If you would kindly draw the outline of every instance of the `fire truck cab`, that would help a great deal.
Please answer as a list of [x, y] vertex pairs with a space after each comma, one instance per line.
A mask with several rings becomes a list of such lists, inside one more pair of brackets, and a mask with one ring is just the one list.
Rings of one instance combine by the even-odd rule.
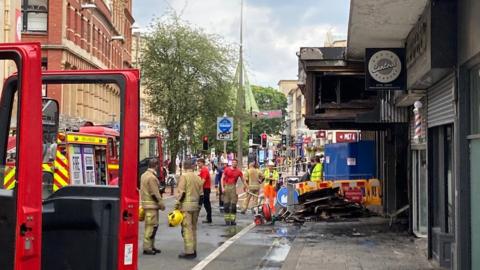
[[164, 164], [163, 155], [163, 148], [162, 137], [159, 135], [140, 136], [139, 147], [139, 177], [146, 171], [148, 167], [148, 163], [149, 159], [153, 158], [157, 158], [159, 162], [160, 166], [159, 172], [157, 174], [160, 180], [164, 180], [166, 176], [161, 168]]
[[[0, 59], [11, 59], [17, 67], [17, 75], [6, 80], [2, 91], [0, 105], [0, 175], [2, 184], [6, 176], [6, 169], [9, 165], [14, 167], [13, 177], [15, 184], [12, 190], [0, 188], [0, 269], [12, 270], [101, 269], [120, 269], [124, 270], [137, 269], [138, 237], [138, 193], [136, 187], [138, 175], [138, 143], [123, 143], [138, 141], [138, 99], [139, 72], [135, 70], [106, 71], [102, 70], [86, 71], [48, 71], [41, 74], [40, 65], [40, 44], [0, 44]], [[58, 137], [58, 130], [53, 130], [56, 136], [48, 133], [47, 120], [42, 113], [41, 81], [49, 85], [62, 84], [114, 84], [118, 87], [120, 95], [120, 134], [118, 142], [118, 186], [113, 187], [101, 185], [67, 185], [60, 188], [44, 200], [42, 205], [42, 180], [50, 173], [44, 171], [42, 178], [42, 172], [44, 149], [57, 149], [49, 139]], [[80, 149], [84, 159], [88, 159], [84, 165], [89, 166], [94, 159], [87, 149]], [[7, 153], [9, 142], [15, 145], [13, 153]], [[76, 136], [77, 141], [87, 139], [79, 137], [88, 134]], [[15, 135], [11, 137], [10, 130], [15, 130]], [[57, 122], [59, 108], [56, 106]], [[57, 123], [51, 127], [59, 127]], [[75, 136], [70, 137], [75, 142]], [[102, 180], [106, 182], [106, 176]]]

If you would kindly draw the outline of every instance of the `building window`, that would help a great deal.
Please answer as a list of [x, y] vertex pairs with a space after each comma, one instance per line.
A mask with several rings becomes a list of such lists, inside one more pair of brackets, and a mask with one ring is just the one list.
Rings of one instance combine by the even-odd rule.
[[111, 0], [103, 0], [103, 1], [109, 10], [112, 10], [113, 8], [113, 1]]
[[22, 5], [23, 31], [32, 32], [47, 32], [48, 12], [48, 0], [23, 0]]

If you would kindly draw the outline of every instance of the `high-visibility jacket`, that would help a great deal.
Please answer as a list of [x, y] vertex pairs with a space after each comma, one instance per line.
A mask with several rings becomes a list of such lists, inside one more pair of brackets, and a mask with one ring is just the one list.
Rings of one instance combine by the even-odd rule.
[[319, 163], [317, 163], [314, 167], [311, 174], [310, 181], [317, 182], [321, 182], [323, 179], [323, 164]]
[[271, 172], [267, 167], [264, 172], [264, 181], [265, 185], [270, 185], [275, 186], [279, 179], [279, 175], [277, 170], [273, 169]]

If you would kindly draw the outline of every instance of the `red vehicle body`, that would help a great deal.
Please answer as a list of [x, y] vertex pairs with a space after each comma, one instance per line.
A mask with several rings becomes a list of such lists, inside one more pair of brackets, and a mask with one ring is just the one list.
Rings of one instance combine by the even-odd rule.
[[[16, 143], [15, 170], [16, 187], [14, 191], [0, 190], [0, 218], [13, 216], [15, 227], [9, 227], [9, 221], [6, 228], [0, 228], [0, 269], [15, 270], [64, 269], [67, 258], [58, 261], [54, 253], [45, 259], [45, 255], [55, 248], [71, 256], [65, 248], [49, 245], [46, 239], [59, 239], [66, 238], [63, 231], [76, 230], [72, 227], [62, 228], [57, 237], [56, 225], [45, 231], [45, 227], [60, 217], [67, 221], [71, 218], [71, 209], [65, 214], [51, 218], [59, 209], [48, 206], [63, 201], [75, 200], [75, 196], [65, 196], [65, 194], [73, 194], [79, 188], [71, 187], [64, 188], [43, 202], [49, 210], [42, 215], [42, 113], [41, 79], [51, 84], [98, 83], [116, 83], [121, 89], [122, 109], [120, 147], [119, 187], [114, 188], [100, 187], [82, 187], [80, 197], [87, 199], [92, 198], [96, 202], [104, 198], [94, 195], [108, 192], [108, 198], [119, 197], [110, 201], [116, 202], [112, 218], [109, 222], [115, 233], [108, 236], [116, 242], [109, 248], [115, 247], [114, 256], [106, 259], [115, 263], [108, 263], [109, 267], [101, 269], [133, 270], [137, 269], [138, 245], [138, 194], [136, 186], [138, 173], [138, 144], [125, 142], [138, 141], [139, 127], [138, 116], [139, 112], [138, 95], [139, 75], [137, 70], [48, 71], [41, 73], [40, 44], [0, 44], [0, 58], [14, 60], [18, 68], [18, 74], [15, 79], [15, 89], [19, 94], [15, 140], [7, 138], [13, 101], [5, 87], [2, 93], [2, 102], [0, 117], [0, 144], [0, 165], [6, 166], [6, 153], [9, 148], [8, 144]], [[75, 262], [89, 259], [79, 253], [72, 260], [73, 269], [84, 269], [81, 263], [75, 266]], [[94, 217], [80, 208], [75, 210], [77, 219], [82, 223], [82, 217]], [[87, 251], [92, 244], [82, 247], [82, 242], [77, 241], [72, 247]], [[14, 207], [5, 210], [3, 206], [10, 206], [13, 199]], [[46, 266], [48, 261], [53, 262], [53, 267]], [[82, 232], [78, 231], [76, 236], [82, 238]], [[11, 241], [15, 246], [8, 246]], [[13, 258], [10, 263], [10, 254]]]
[[110, 181], [114, 179], [118, 179], [119, 173], [118, 174], [119, 168], [119, 160], [118, 141], [120, 136], [119, 132], [111, 128], [100, 126], [85, 126], [80, 128], [79, 132], [81, 133], [104, 136], [108, 138], [107, 149], [106, 153], [107, 169], [108, 178], [107, 181]]
[[[28, 44], [0, 44], [0, 58], [13, 60], [17, 67], [19, 80], [18, 85], [20, 107], [18, 113], [16, 132], [17, 136], [16, 157], [17, 162], [16, 167], [15, 178], [22, 184], [18, 185], [14, 194], [5, 193], [0, 200], [7, 205], [13, 200], [16, 206], [9, 209], [3, 209], [5, 216], [10, 217], [10, 212], [14, 212], [12, 223], [14, 228], [4, 227], [6, 235], [1, 235], [0, 239], [8, 239], [6, 243], [1, 243], [1, 252], [13, 258], [5, 257], [0, 259], [0, 268], [19, 270], [34, 269], [40, 269], [41, 255], [42, 219], [42, 203], [41, 196], [42, 174], [41, 168], [42, 158], [42, 124], [41, 117], [42, 113], [41, 86], [41, 53], [40, 44], [36, 43]], [[2, 132], [2, 150], [0, 160], [5, 166], [6, 158], [6, 150], [8, 142], [11, 108], [2, 108], [0, 116], [5, 117], [0, 125], [0, 132]]]

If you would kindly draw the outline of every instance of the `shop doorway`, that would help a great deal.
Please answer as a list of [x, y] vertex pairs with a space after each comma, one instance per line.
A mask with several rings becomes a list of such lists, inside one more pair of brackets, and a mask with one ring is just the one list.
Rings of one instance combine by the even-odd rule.
[[432, 128], [429, 129], [428, 152], [428, 164], [429, 190], [428, 194], [429, 206], [429, 255], [440, 262], [440, 266], [447, 268], [451, 267], [452, 249], [452, 245], [454, 240], [455, 220], [454, 189], [454, 178], [453, 155], [454, 151], [453, 144], [453, 125], [449, 124]]
[[471, 243], [472, 265], [471, 269], [480, 269], [480, 256], [477, 255], [480, 254], [480, 210], [478, 206], [478, 202], [480, 201], [480, 168], [479, 164], [480, 156], [480, 136], [470, 140], [470, 170], [471, 178], [470, 176], [471, 194]]
[[414, 234], [418, 237], [426, 237], [428, 232], [428, 199], [427, 195], [428, 193], [427, 164], [427, 160], [426, 149], [420, 150], [412, 150], [412, 170], [413, 188], [412, 192], [413, 196], [413, 230]]

